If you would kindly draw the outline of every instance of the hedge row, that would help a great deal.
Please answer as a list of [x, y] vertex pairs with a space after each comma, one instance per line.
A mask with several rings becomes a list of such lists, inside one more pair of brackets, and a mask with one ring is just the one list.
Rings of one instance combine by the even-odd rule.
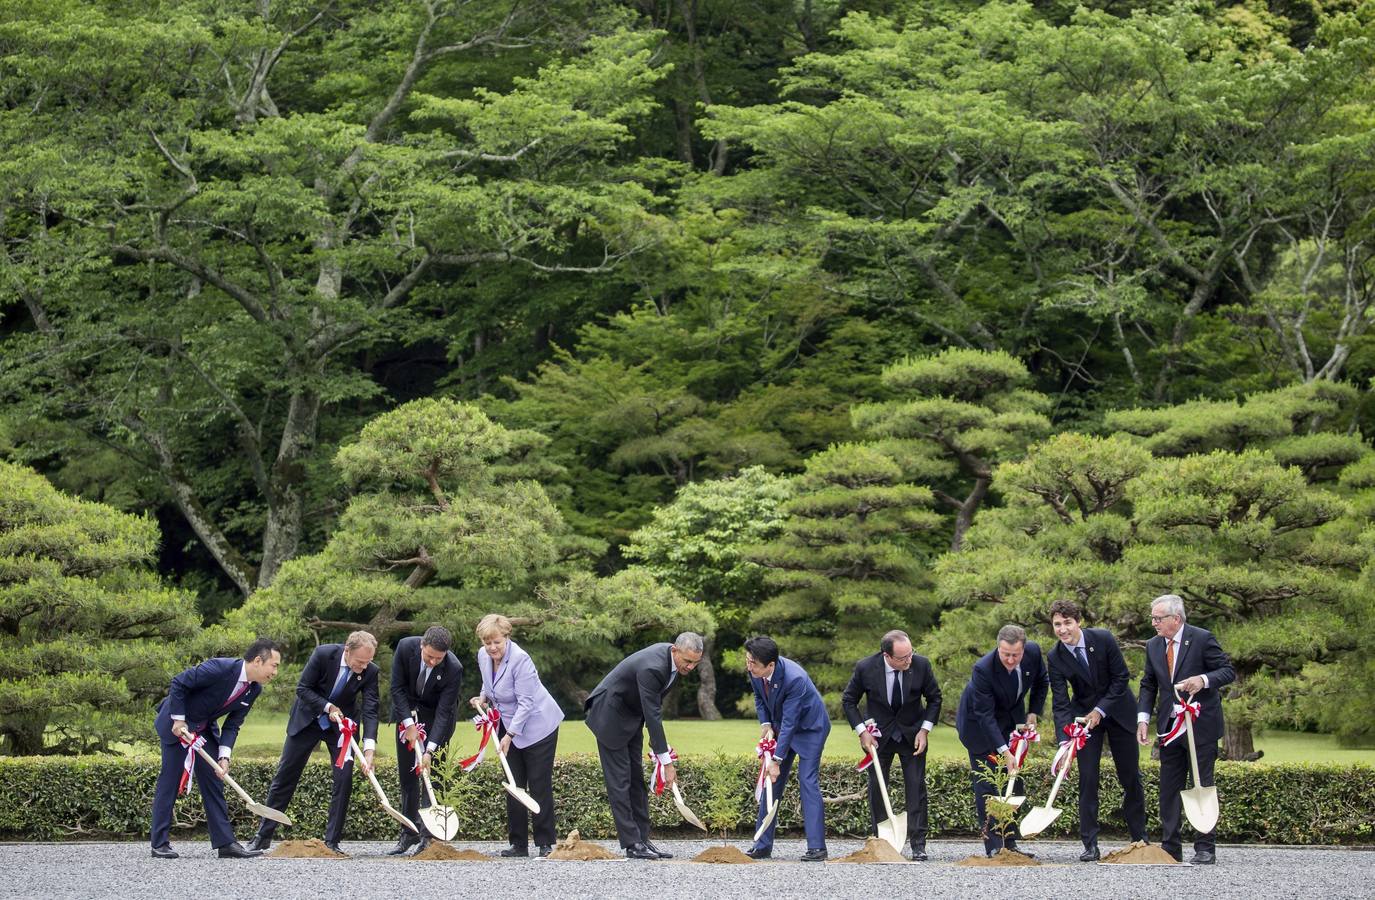
[[[157, 758], [0, 758], [0, 838], [45, 840], [80, 837], [146, 837], [158, 763]], [[1310, 844], [1360, 843], [1375, 840], [1375, 809], [1369, 788], [1375, 778], [1372, 767], [1300, 764], [1217, 763], [1217, 782], [1223, 808], [1217, 836], [1223, 841]], [[734, 834], [743, 836], [754, 820], [754, 760], [734, 757], [684, 759], [680, 769], [681, 784], [690, 805], [711, 824], [740, 815]], [[615, 833], [597, 760], [572, 756], [556, 762], [556, 810], [560, 833], [576, 827], [586, 837], [609, 838]], [[460, 840], [498, 840], [505, 837], [505, 805], [498, 767], [491, 759], [476, 772], [456, 779], [447, 794], [461, 817]], [[932, 836], [968, 836], [975, 832], [969, 771], [954, 761], [934, 760], [927, 770]], [[846, 763], [825, 763], [820, 770], [829, 831], [837, 835], [859, 836], [869, 828], [863, 776]], [[322, 753], [308, 767], [288, 812], [298, 824], [278, 834], [310, 838], [323, 833], [329, 796], [328, 766]], [[386, 840], [396, 836], [396, 826], [380, 809], [366, 782], [356, 777], [346, 840]], [[234, 764], [234, 777], [257, 799], [264, 799], [276, 764], [267, 761], [239, 760]], [[1108, 833], [1125, 833], [1119, 814], [1121, 792], [1106, 764], [1102, 790], [1103, 821]], [[1065, 811], [1046, 836], [1071, 837], [1077, 833], [1076, 788], [1072, 776], [1061, 789], [1059, 806]], [[176, 804], [176, 829], [203, 831], [205, 817], [195, 789]], [[787, 788], [778, 817], [782, 829], [801, 829], [801, 812], [796, 788]], [[662, 834], [684, 826], [668, 799], [652, 801], [654, 825]], [[1143, 765], [1151, 834], [1158, 836], [1156, 766]], [[1039, 761], [1030, 765], [1030, 804], [1043, 800], [1050, 786], [1046, 763]], [[243, 805], [227, 790], [236, 833], [246, 839], [255, 824]], [[378, 775], [393, 802], [397, 802], [397, 774], [392, 766], [382, 766]], [[893, 790], [901, 792], [901, 777], [895, 766]], [[711, 807], [713, 783], [718, 801]], [[738, 796], [738, 806], [723, 798]]]

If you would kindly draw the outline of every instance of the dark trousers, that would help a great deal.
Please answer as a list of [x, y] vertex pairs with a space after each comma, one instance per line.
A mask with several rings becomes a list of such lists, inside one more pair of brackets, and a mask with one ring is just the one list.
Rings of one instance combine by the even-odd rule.
[[[899, 759], [904, 778], [905, 798], [905, 808], [907, 815], [907, 837], [913, 848], [924, 847], [928, 830], [928, 798], [925, 777], [926, 754], [914, 755], [914, 747], [891, 741], [879, 746], [877, 765], [881, 766], [886, 782], [891, 771], [891, 764], [895, 756]], [[872, 833], [877, 835], [877, 823], [887, 817], [876, 776], [870, 766], [868, 793], [871, 814]]]
[[[266, 801], [266, 806], [279, 811], [285, 811], [294, 794], [305, 766], [316, 747], [323, 742], [331, 765], [332, 780], [331, 797], [324, 840], [331, 843], [338, 842], [342, 837], [350, 800], [354, 760], [351, 752], [343, 768], [334, 768], [333, 763], [338, 751], [339, 729], [333, 724], [325, 731], [313, 723], [295, 735], [287, 735], [277, 769], [270, 786]], [[265, 818], [260, 821], [258, 833], [269, 838], [274, 834], [278, 823]]]
[[[1182, 801], [1180, 795], [1191, 775], [1187, 736], [1182, 736], [1169, 746], [1161, 748], [1159, 778], [1160, 796], [1159, 800], [1162, 831], [1161, 848], [1179, 859], [1182, 854], [1181, 828], [1182, 824]], [[1217, 755], [1217, 742], [1197, 742], [1198, 763], [1201, 786], [1214, 786], [1214, 766]], [[1215, 829], [1205, 834], [1197, 834], [1194, 843], [1195, 851], [1215, 852]]]
[[[539, 846], [552, 846], [557, 841], [553, 795], [553, 772], [558, 733], [556, 728], [550, 735], [524, 748], [511, 747], [507, 759], [516, 786], [525, 789], [540, 806], [540, 812], [532, 816], [535, 844]], [[515, 798], [507, 794], [508, 837], [512, 846], [528, 848], [531, 813]]]
[[643, 762], [643, 732], [638, 730], [626, 745], [618, 747], [609, 746], [598, 740], [597, 745], [610, 805], [620, 845], [624, 848], [649, 840], [650, 824], [648, 797]]
[[1100, 763], [1105, 741], [1111, 754], [1123, 793], [1123, 812], [1132, 841], [1146, 841], [1146, 813], [1143, 787], [1139, 769], [1139, 749], [1135, 734], [1111, 719], [1104, 718], [1097, 729], [1092, 730], [1083, 749], [1078, 752], [1075, 762], [1078, 768], [1079, 802], [1079, 829], [1081, 840], [1086, 847], [1096, 844], [1099, 832]]
[[[980, 776], [988, 770], [984, 767], [993, 766], [995, 770], [1003, 767], [990, 762], [986, 754], [969, 753], [972, 775], [971, 780], [975, 797], [976, 819], [981, 825], [983, 840], [986, 852], [992, 855], [1004, 846], [1003, 838], [996, 832], [997, 824], [988, 817], [986, 809], [987, 798], [995, 794], [997, 787]], [[1007, 844], [1013, 847], [1020, 834], [1014, 822], [1007, 834]], [[1013, 791], [1013, 795], [1025, 795], [1025, 781], [1018, 775]]]
[[[791, 748], [782, 759], [777, 760], [779, 765], [779, 776], [772, 787], [774, 799], [779, 800], [786, 786], [789, 774], [795, 759], [798, 764], [798, 777], [807, 846], [809, 850], [826, 848], [823, 802], [819, 784], [820, 745], [817, 752], [808, 756], [801, 756]], [[778, 821], [776, 817], [755, 843], [755, 847], [765, 849], [772, 848]], [[761, 802], [756, 823], [756, 831], [767, 811]], [[825, 739], [823, 734], [821, 745]]]
[[[156, 848], [169, 843], [174, 807], [186, 756], [186, 747], [177, 739], [167, 740], [160, 738], [162, 763], [155, 787], [150, 837], [152, 846]], [[235, 837], [230, 824], [223, 783], [211, 765], [197, 755], [192, 772], [203, 802], [212, 847], [219, 848], [235, 842]], [[218, 758], [219, 740], [207, 730], [202, 734], [205, 738], [204, 749], [213, 758]]]
[[[432, 837], [418, 814], [421, 806], [422, 780], [414, 771], [416, 760], [414, 751], [404, 740], [402, 736], [403, 732], [398, 728], [396, 739], [401, 806], [400, 811], [421, 830], [421, 837]], [[431, 798], [427, 792], [423, 799], [426, 807], [440, 803], [437, 797]], [[402, 839], [414, 839], [415, 835], [401, 827], [400, 834]], [[428, 728], [429, 723], [424, 721], [422, 710], [422, 717], [419, 721]], [[440, 789], [441, 785], [436, 785], [436, 790]], [[432, 772], [431, 777], [433, 782], [434, 776]]]

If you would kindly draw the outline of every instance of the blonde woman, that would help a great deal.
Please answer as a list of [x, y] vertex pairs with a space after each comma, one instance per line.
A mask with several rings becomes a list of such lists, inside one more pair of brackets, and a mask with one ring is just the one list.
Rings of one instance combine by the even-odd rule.
[[[497, 613], [482, 617], [475, 630], [483, 646], [476, 654], [482, 681], [481, 695], [469, 700], [474, 709], [484, 702], [496, 707], [501, 717], [498, 734], [517, 786], [525, 788], [540, 806], [540, 813], [533, 816], [534, 839], [540, 857], [547, 856], [556, 840], [552, 783], [559, 724], [565, 716], [541, 681], [530, 655], [509, 638], [512, 628], [510, 620]], [[507, 800], [509, 847], [499, 854], [504, 857], [524, 857], [529, 855], [530, 830], [527, 809], [509, 794]]]

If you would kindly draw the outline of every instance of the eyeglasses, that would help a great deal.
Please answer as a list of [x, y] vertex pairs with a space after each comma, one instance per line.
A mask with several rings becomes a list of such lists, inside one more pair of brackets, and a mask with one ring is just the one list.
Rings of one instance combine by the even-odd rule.
[[1152, 623], [1158, 623], [1170, 618], [1177, 617], [1177, 614], [1154, 615], [1153, 613], [1150, 617]]

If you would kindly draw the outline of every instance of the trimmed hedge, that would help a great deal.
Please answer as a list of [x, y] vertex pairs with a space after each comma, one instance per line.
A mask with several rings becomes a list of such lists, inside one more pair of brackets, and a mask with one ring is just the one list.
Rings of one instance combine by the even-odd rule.
[[[98, 836], [146, 837], [158, 764], [157, 757], [0, 758], [0, 836], [9, 839], [55, 839]], [[1361, 843], [1375, 840], [1375, 811], [1369, 791], [1375, 767], [1218, 762], [1216, 772], [1223, 810], [1217, 836], [1222, 841], [1309, 844]], [[592, 839], [615, 836], [598, 762], [593, 758], [576, 756], [557, 760], [555, 782], [559, 833], [575, 828]], [[461, 777], [448, 797], [462, 815], [461, 840], [499, 840], [505, 838], [505, 801], [498, 767], [491, 759], [474, 774]], [[970, 836], [975, 830], [969, 770], [952, 760], [933, 760], [927, 771], [932, 836]], [[864, 778], [847, 763], [824, 763], [820, 774], [830, 832], [855, 837], [868, 831]], [[683, 759], [679, 777], [688, 802], [703, 816], [707, 803], [707, 769], [722, 766], [738, 775], [740, 807], [745, 822], [754, 823], [753, 783], [756, 761], [737, 757]], [[278, 831], [280, 837], [317, 837], [324, 832], [330, 782], [323, 752], [309, 764], [288, 812], [298, 824]], [[352, 840], [389, 840], [397, 834], [397, 826], [382, 812], [365, 780], [357, 776], [345, 838]], [[276, 761], [235, 760], [233, 775], [257, 800], [265, 799]], [[1046, 836], [1071, 837], [1077, 834], [1076, 785], [1072, 775], [1061, 788], [1058, 805], [1065, 811]], [[1104, 828], [1109, 834], [1126, 832], [1117, 812], [1122, 795], [1106, 763], [1101, 791]], [[175, 829], [204, 831], [204, 815], [196, 789], [176, 805]], [[656, 798], [650, 806], [656, 828], [665, 833], [685, 827], [669, 800]], [[801, 828], [800, 801], [791, 784], [784, 795], [778, 819], [783, 830]], [[1151, 835], [1158, 836], [1156, 765], [1143, 763]], [[1029, 767], [1031, 804], [1049, 791], [1048, 765], [1038, 760]], [[236, 833], [245, 839], [256, 824], [242, 803], [226, 791]], [[391, 800], [398, 802], [396, 770], [383, 764], [378, 775]], [[894, 766], [894, 791], [901, 788], [901, 772]]]

